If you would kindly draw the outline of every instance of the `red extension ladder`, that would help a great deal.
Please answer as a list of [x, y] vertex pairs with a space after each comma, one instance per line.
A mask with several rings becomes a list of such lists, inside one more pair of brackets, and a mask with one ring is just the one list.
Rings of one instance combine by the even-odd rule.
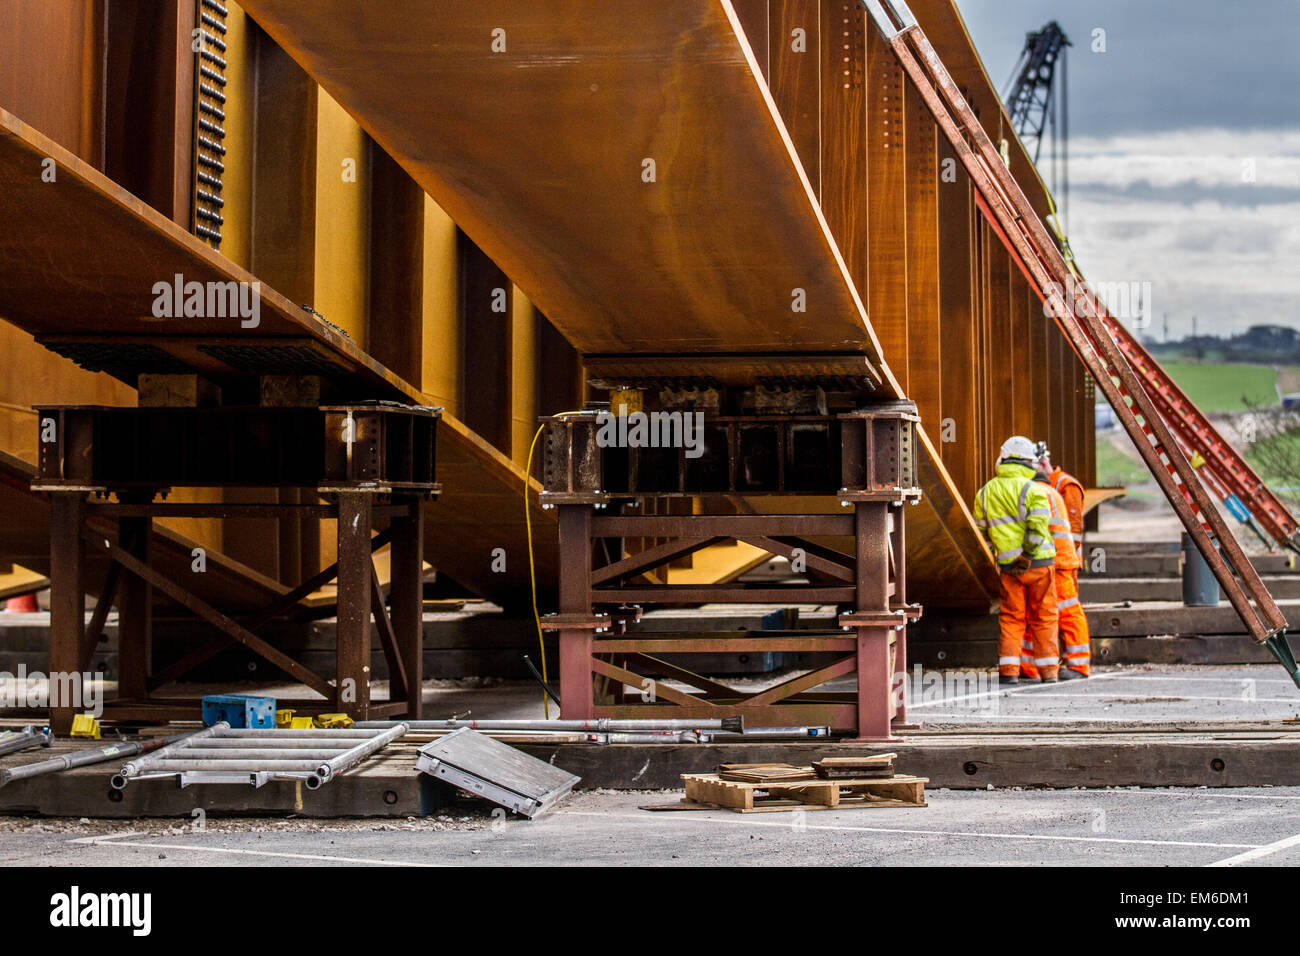
[[1133, 338], [1127, 334], [1085, 282], [1076, 277], [903, 0], [860, 0], [935, 118], [974, 183], [981, 209], [1011, 249], [1073, 348], [1102, 391], [1254, 640], [1269, 647], [1300, 687], [1300, 671], [1285, 638], [1288, 623], [1217, 509], [1186, 452], [1198, 450], [1210, 468], [1209, 482], [1254, 504], [1260, 519], [1280, 543], [1293, 544], [1297, 524], [1221, 436]]

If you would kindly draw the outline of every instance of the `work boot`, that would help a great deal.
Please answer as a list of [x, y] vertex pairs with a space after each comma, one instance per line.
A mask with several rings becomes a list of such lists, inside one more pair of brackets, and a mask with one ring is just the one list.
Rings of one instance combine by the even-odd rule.
[[1003, 675], [999, 674], [999, 685], [1001, 686], [1018, 684], [1020, 680], [1019, 676], [1013, 675]]
[[1058, 682], [1059, 678], [1058, 675], [1047, 676], [1045, 675], [1041, 678], [1041, 682], [1047, 684], [1054, 683]]
[[1078, 679], [1084, 679], [1089, 676], [1067, 667], [1061, 667], [1059, 671], [1059, 681], [1066, 681]]

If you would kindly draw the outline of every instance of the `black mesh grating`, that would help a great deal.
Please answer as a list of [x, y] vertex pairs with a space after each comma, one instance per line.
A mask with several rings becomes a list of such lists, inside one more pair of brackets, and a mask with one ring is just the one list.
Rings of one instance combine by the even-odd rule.
[[70, 359], [84, 369], [95, 372], [105, 372], [124, 379], [132, 379], [139, 373], [184, 373], [192, 371], [189, 365], [156, 346], [135, 343], [65, 342], [50, 343], [46, 341], [45, 346], [58, 354]]
[[240, 345], [198, 345], [199, 350], [243, 372], [250, 374], [316, 374], [337, 372], [337, 366], [329, 359], [309, 347], [301, 346]]

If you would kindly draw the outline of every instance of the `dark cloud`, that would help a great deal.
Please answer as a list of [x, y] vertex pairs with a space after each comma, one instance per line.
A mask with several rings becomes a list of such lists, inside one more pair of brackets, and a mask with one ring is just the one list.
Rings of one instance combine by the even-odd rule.
[[[1068, 54], [1071, 134], [1103, 136], [1138, 130], [1152, 131], [1208, 126], [1242, 129], [1292, 128], [1300, 124], [1300, 55], [1300, 5], [1291, 0], [1048, 0], [956, 0], [992, 80], [1002, 93], [1027, 34], [1056, 19], [1074, 44]], [[1106, 53], [1092, 53], [1093, 30], [1105, 30]]]

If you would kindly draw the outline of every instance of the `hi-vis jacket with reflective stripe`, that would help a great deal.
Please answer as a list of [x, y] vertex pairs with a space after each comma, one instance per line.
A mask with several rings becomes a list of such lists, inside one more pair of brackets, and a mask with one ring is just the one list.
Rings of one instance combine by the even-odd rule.
[[1066, 506], [1068, 516], [1071, 527], [1072, 539], [1076, 548], [1081, 550], [1083, 537], [1083, 511], [1085, 500], [1085, 492], [1082, 483], [1075, 477], [1065, 472], [1058, 465], [1053, 471], [1048, 479], [1053, 488], [1060, 494]]
[[1060, 493], [1044, 479], [1040, 479], [1039, 484], [1047, 491], [1050, 511], [1049, 524], [1056, 552], [1055, 563], [1056, 568], [1068, 570], [1080, 568], [1082, 564], [1079, 554], [1074, 546], [1067, 506]]
[[1052, 566], [1055, 553], [1050, 525], [1050, 507], [1046, 487], [1034, 480], [1035, 472], [1032, 468], [1011, 463], [998, 465], [996, 476], [984, 485], [975, 496], [973, 516], [992, 544], [997, 564], [1006, 567], [1023, 554], [1029, 557], [1032, 567]]

